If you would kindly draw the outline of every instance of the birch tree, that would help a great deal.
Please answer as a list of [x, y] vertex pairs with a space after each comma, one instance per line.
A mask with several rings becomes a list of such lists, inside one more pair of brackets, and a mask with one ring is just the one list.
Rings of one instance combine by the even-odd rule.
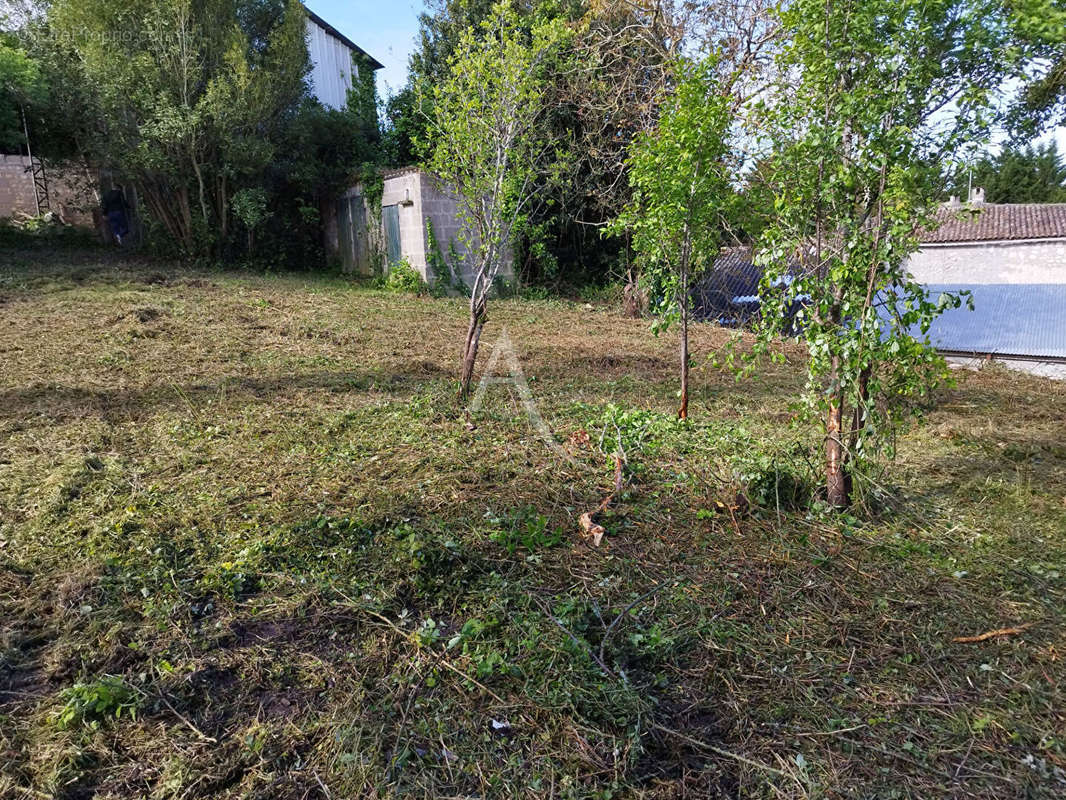
[[558, 53], [566, 30], [559, 21], [536, 23], [524, 31], [509, 1], [495, 5], [479, 31], [465, 30], [449, 62], [448, 75], [430, 89], [421, 88], [420, 105], [427, 117], [427, 166], [445, 190], [457, 196], [461, 240], [466, 248], [472, 279], [467, 332], [463, 343], [459, 394], [464, 400], [469, 394], [481, 333], [486, 322], [488, 299], [518, 233], [544, 194], [546, 184], [556, 179], [567, 156], [563, 142], [543, 135], [541, 125], [547, 105], [545, 73]]
[[688, 417], [690, 355], [688, 337], [691, 278], [712, 264], [717, 257], [725, 218], [734, 196], [729, 180], [732, 173], [728, 135], [732, 117], [729, 100], [715, 78], [715, 61], [709, 58], [702, 61], [676, 60], [671, 70], [676, 86], [663, 103], [656, 127], [636, 138], [627, 162], [633, 198], [624, 214], [613, 225], [614, 232], [629, 232], [652, 300], [652, 309], [658, 318], [656, 332], [678, 320], [680, 332], [680, 403], [677, 416], [684, 420]]
[[[997, 0], [794, 0], [783, 13], [782, 24], [791, 34], [779, 57], [780, 82], [763, 105], [757, 134], [772, 145], [772, 156], [766, 163], [775, 210], [757, 251], [763, 271], [762, 340], [798, 329], [809, 353], [805, 398], [809, 410], [824, 427], [826, 494], [831, 506], [847, 506], [857, 466], [879, 452], [890, 451], [895, 429], [946, 377], [945, 365], [928, 341], [927, 331], [938, 313], [961, 302], [958, 296], [931, 297], [906, 271], [906, 258], [918, 249], [918, 230], [931, 223], [947, 165], [965, 148], [986, 139], [997, 116], [997, 98], [1010, 65], [1005, 46], [1008, 24]], [[799, 303], [805, 307], [796, 321], [789, 312]]]

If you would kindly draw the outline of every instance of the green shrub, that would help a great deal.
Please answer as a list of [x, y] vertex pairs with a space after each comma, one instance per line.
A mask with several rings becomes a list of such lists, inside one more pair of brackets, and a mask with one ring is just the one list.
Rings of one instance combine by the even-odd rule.
[[425, 284], [421, 276], [409, 263], [405, 258], [390, 267], [384, 286], [387, 291], [398, 293], [420, 294], [425, 288]]
[[117, 719], [124, 715], [136, 717], [137, 700], [133, 690], [120, 678], [112, 676], [105, 676], [98, 680], [87, 683], [77, 683], [62, 692], [60, 697], [66, 701], [64, 707], [54, 715], [54, 723], [61, 729], [68, 729], [82, 725], [96, 729], [104, 721], [112, 718]]
[[563, 532], [556, 527], [552, 527], [548, 517], [540, 514], [532, 507], [527, 507], [518, 510], [506, 520], [497, 518], [490, 520], [502, 526], [489, 534], [489, 539], [507, 549], [508, 553], [513, 555], [520, 547], [532, 554], [541, 549], [550, 548], [563, 543]]

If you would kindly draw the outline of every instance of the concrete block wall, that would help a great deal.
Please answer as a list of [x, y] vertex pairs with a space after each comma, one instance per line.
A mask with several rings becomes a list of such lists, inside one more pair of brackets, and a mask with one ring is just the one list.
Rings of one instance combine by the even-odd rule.
[[917, 281], [928, 284], [1066, 284], [1066, 238], [1060, 240], [983, 242], [974, 243], [925, 245], [908, 260], [908, 269]]
[[[432, 224], [434, 235], [441, 253], [453, 271], [469, 288], [475, 279], [460, 234], [457, 199], [438, 185], [433, 177], [416, 168], [388, 173], [384, 179], [381, 207], [396, 206], [399, 223], [401, 256], [428, 282], [432, 283], [438, 278], [429, 266], [430, 258], [427, 220]], [[386, 250], [382, 221], [367, 207], [366, 212], [369, 246], [366, 258], [384, 262]], [[323, 207], [326, 244], [334, 253], [339, 247], [338, 216], [335, 203]], [[509, 282], [514, 280], [513, 259], [508, 251], [499, 275]], [[372, 263], [365, 270], [359, 265], [354, 269], [361, 274], [382, 274], [387, 264]], [[357, 186], [346, 191], [338, 201], [361, 194], [361, 188]], [[452, 245], [460, 263], [453, 263]]]
[[[90, 188], [88, 175], [71, 168], [46, 168], [46, 174], [48, 179], [51, 210], [58, 213], [66, 223], [91, 227], [93, 223], [92, 209], [98, 204]], [[29, 157], [17, 155], [0, 155], [0, 218], [11, 218], [19, 214], [36, 215], [36, 208], [34, 187]]]
[[[475, 278], [473, 266], [468, 257], [468, 249], [461, 238], [461, 223], [457, 198], [430, 175], [425, 173], [419, 173], [421, 182], [420, 196], [422, 205], [421, 214], [422, 220], [430, 220], [438, 247], [455, 275], [460, 278], [468, 287], [472, 286]], [[514, 280], [513, 261], [512, 254], [507, 252], [498, 276], [509, 282]], [[453, 248], [459, 258], [459, 264], [453, 263], [452, 254]]]
[[422, 205], [420, 172], [416, 170], [408, 170], [385, 177], [381, 206], [397, 206], [400, 231], [401, 257], [406, 259], [413, 268], [429, 281], [424, 230], [420, 212]]

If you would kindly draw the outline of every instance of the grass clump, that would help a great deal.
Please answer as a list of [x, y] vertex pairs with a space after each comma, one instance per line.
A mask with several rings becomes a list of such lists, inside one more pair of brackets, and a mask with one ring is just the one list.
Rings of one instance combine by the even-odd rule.
[[426, 285], [421, 276], [410, 264], [406, 259], [402, 259], [396, 263], [390, 266], [384, 282], [384, 287], [387, 291], [395, 293], [420, 294], [425, 291]]

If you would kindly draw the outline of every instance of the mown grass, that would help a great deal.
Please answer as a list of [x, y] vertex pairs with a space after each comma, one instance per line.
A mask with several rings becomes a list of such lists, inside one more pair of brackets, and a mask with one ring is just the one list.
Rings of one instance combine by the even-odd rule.
[[[788, 363], [743, 384], [705, 364], [696, 373], [692, 424], [675, 423], [674, 342], [609, 309], [554, 301], [493, 303], [482, 360], [506, 326], [542, 415], [573, 460], [557, 457], [530, 426], [516, 391], [495, 385], [480, 413], [468, 414], [452, 400], [463, 303], [374, 292], [336, 278], [205, 272], [88, 252], [11, 249], [0, 262], [0, 797], [200, 798], [583, 797], [1055, 797], [1066, 793], [1066, 642], [1066, 386], [999, 370], [965, 373], [900, 441], [900, 456], [870, 487], [867, 506], [852, 515], [829, 515], [810, 502], [816, 441], [790, 424], [801, 354], [787, 346]], [[611, 492], [618, 442], [625, 452], [624, 491], [602, 520], [608, 532], [599, 549], [582, 540], [577, 519]], [[731, 334], [701, 326], [693, 349], [711, 356]], [[1022, 633], [971, 644], [953, 638], [1022, 624]]]

